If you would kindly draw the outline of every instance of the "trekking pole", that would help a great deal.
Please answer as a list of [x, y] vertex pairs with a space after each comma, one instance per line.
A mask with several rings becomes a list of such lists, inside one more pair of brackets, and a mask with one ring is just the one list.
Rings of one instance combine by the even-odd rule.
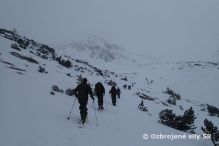
[[70, 116], [73, 110], [76, 100], [76, 97], [73, 103], [72, 107], [70, 111], [67, 119], [69, 120], [70, 118]]
[[95, 102], [93, 100], [94, 110], [95, 114], [96, 126], [98, 126], [97, 118], [95, 106]]
[[105, 94], [104, 96], [106, 107], [107, 112], [108, 111], [107, 102]]
[[[109, 100], [111, 100], [111, 102], [112, 102], [112, 98], [109, 93]], [[114, 104], [112, 103], [112, 104]]]
[[118, 99], [117, 97], [116, 99], [117, 103], [119, 106], [120, 95], [117, 94]]

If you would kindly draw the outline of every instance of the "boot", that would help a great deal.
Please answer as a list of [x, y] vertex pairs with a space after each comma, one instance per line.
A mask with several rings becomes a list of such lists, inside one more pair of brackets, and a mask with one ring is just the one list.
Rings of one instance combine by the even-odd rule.
[[88, 117], [83, 117], [82, 116], [81, 121], [83, 125], [86, 121], [86, 118]]
[[82, 124], [84, 124], [86, 122], [86, 118], [82, 119]]
[[82, 117], [81, 115], [81, 121], [83, 125], [85, 123], [87, 118], [88, 118], [88, 115], [83, 115]]
[[99, 106], [98, 104], [98, 109], [101, 110], [102, 109], [100, 104]]

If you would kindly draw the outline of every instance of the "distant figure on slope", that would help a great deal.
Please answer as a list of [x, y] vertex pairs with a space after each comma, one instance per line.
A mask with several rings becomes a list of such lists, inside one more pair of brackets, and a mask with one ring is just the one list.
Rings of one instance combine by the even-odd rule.
[[109, 94], [111, 94], [112, 102], [113, 105], [116, 106], [116, 99], [117, 91], [115, 87], [116, 86], [112, 86], [111, 91], [110, 89]]
[[101, 110], [105, 109], [103, 107], [103, 97], [105, 93], [105, 89], [102, 83], [98, 82], [97, 84], [96, 82], [95, 88], [95, 92], [98, 99], [98, 106], [100, 110], [103, 109]]
[[119, 87], [116, 89], [116, 90], [119, 100], [120, 98], [121, 91]]
[[144, 106], [144, 104], [143, 99], [140, 104], [138, 106], [139, 110], [146, 112], [148, 111], [147, 107]]
[[77, 86], [74, 90], [74, 92], [76, 96], [78, 99], [79, 104], [80, 104], [79, 108], [81, 117], [81, 120], [83, 124], [86, 122], [87, 113], [87, 109], [86, 105], [87, 107], [88, 98], [88, 94], [90, 95], [94, 102], [94, 99], [93, 94], [91, 88], [87, 83], [87, 79], [85, 78], [83, 78], [82, 81], [82, 83]]

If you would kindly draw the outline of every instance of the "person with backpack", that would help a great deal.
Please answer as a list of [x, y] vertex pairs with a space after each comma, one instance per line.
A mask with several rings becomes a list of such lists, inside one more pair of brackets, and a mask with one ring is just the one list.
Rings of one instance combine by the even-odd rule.
[[96, 82], [95, 88], [95, 92], [98, 100], [98, 104], [99, 110], [103, 110], [104, 109], [103, 106], [103, 97], [105, 93], [105, 89], [102, 83], [98, 82], [97, 84]]
[[87, 107], [88, 97], [88, 93], [93, 100], [94, 103], [94, 99], [91, 87], [87, 84], [87, 80], [88, 79], [84, 78], [82, 79], [82, 83], [80, 84], [74, 89], [74, 93], [75, 95], [78, 99], [79, 104], [80, 104], [79, 108], [81, 117], [81, 120], [83, 124], [86, 122], [87, 113], [87, 109], [86, 105]]
[[116, 106], [116, 98], [117, 92], [115, 86], [113, 85], [109, 92], [110, 95], [111, 93], [111, 97], [113, 106]]
[[121, 91], [119, 87], [116, 89], [116, 90], [119, 100], [120, 98]]

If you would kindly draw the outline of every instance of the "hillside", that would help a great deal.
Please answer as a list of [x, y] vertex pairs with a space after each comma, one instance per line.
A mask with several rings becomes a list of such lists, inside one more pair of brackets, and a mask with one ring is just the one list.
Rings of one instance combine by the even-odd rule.
[[[73, 145], [77, 146], [84, 145], [102, 146], [123, 145], [149, 145], [154, 145], [173, 146], [177, 145], [200, 146], [212, 146], [210, 140], [197, 139], [189, 140], [143, 140], [142, 134], [190, 134], [165, 126], [159, 122], [159, 114], [162, 109], [170, 109], [178, 115], [182, 115], [188, 108], [193, 107], [197, 119], [195, 119], [196, 133], [202, 135], [201, 127], [205, 118], [209, 119], [217, 126], [219, 126], [219, 121], [217, 116], [209, 116], [207, 109], [207, 103], [218, 107], [219, 85], [219, 62], [201, 61], [165, 62], [154, 62], [153, 59], [147, 62], [142, 63], [142, 58], [138, 58], [131, 54], [123, 54], [120, 47], [112, 47], [111, 42], [104, 46], [94, 41], [92, 45], [87, 43], [76, 43], [72, 44], [74, 49], [58, 48], [54, 48], [19, 35], [15, 32], [8, 30], [0, 29], [0, 76], [1, 80], [0, 87], [0, 113], [1, 117], [0, 128], [0, 145], [9, 146], [15, 145], [34, 146], [64, 146]], [[79, 114], [78, 105], [77, 101], [68, 121], [69, 112], [75, 99], [75, 96], [68, 96], [65, 91], [76, 87], [78, 80], [81, 76], [87, 78], [93, 89], [97, 81], [103, 82], [106, 89], [105, 99], [109, 110], [97, 111], [97, 122], [95, 116], [94, 106], [91, 100], [89, 100], [88, 107], [88, 121], [84, 128], [78, 128]], [[118, 106], [113, 107], [108, 92], [112, 82], [116, 82], [117, 86], [122, 89], [121, 99], [117, 99]], [[181, 99], [176, 101], [176, 105], [169, 104], [167, 101], [170, 95], [164, 93], [168, 87], [176, 93], [180, 94]], [[143, 99], [147, 112], [139, 110], [138, 106]], [[61, 89], [60, 92], [53, 91], [52, 86], [56, 85]], [[85, 44], [85, 57], [80, 51]], [[130, 86], [131, 90], [123, 88], [124, 85]], [[90, 50], [91, 46], [103, 46], [99, 47]], [[116, 56], [109, 55], [113, 52]], [[95, 106], [97, 106], [97, 100], [95, 100]], [[94, 53], [94, 57], [89, 55]], [[132, 61], [134, 57], [137, 61]]]

